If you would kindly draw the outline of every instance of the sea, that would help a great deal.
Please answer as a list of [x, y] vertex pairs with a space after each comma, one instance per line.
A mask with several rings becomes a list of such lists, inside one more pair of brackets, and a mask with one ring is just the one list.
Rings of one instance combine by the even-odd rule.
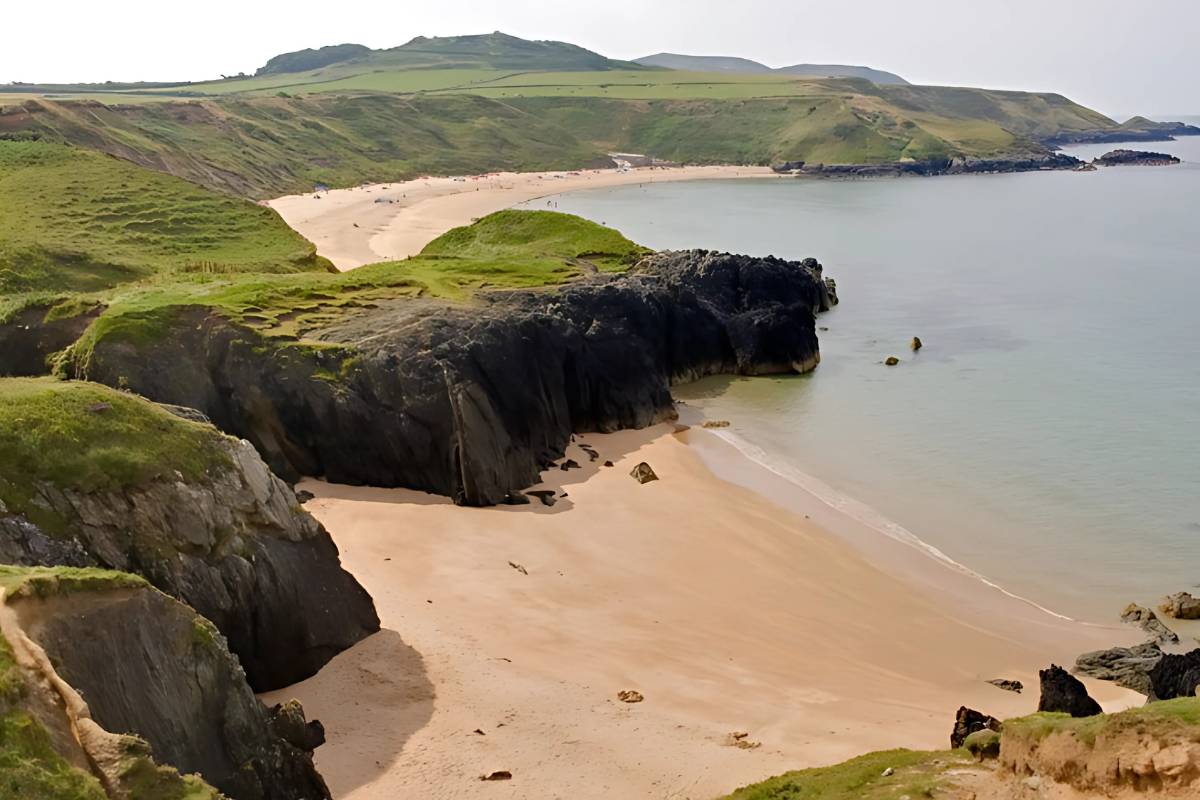
[[[841, 181], [770, 179], [651, 184], [585, 191], [554, 197], [558, 210], [591, 218], [656, 249], [700, 248], [798, 259], [815, 256], [836, 281], [843, 303], [819, 318], [822, 364], [806, 376], [710, 379], [675, 389], [676, 398], [731, 427], [721, 432], [749, 456], [836, 507], [857, 509], [879, 533], [944, 556], [1015, 594], [1071, 618], [1110, 622], [1129, 601], [1154, 605], [1163, 595], [1200, 586], [1200, 137], [1126, 146], [1176, 154], [1181, 166], [1109, 168], [1087, 173], [1059, 172]], [[1121, 144], [1070, 148], [1067, 152], [1089, 159]], [[917, 353], [909, 348], [914, 336], [925, 345]]]

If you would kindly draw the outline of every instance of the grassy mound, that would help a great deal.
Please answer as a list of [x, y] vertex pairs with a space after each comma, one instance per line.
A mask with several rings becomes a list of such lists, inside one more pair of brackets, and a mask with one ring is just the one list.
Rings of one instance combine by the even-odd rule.
[[0, 294], [50, 290], [94, 291], [160, 273], [292, 272], [328, 268], [311, 244], [294, 232], [272, 211], [97, 152], [39, 141], [0, 141]]
[[1113, 737], [1132, 731], [1161, 738], [1182, 732], [1196, 741], [1200, 741], [1200, 698], [1180, 698], [1171, 700], [1156, 702], [1117, 713], [1075, 719], [1066, 714], [1040, 713], [1004, 722], [1004, 738], [1036, 743], [1054, 735], [1063, 734], [1072, 736], [1087, 747], [1093, 747], [1102, 737]]
[[177, 323], [180, 312], [200, 306], [284, 342], [302, 340], [304, 331], [335, 322], [347, 313], [383, 301], [420, 296], [467, 302], [475, 292], [487, 289], [515, 289], [553, 286], [595, 271], [612, 272], [629, 268], [648, 251], [611, 229], [572, 215], [538, 211], [503, 211], [449, 232], [428, 245], [420, 255], [403, 261], [371, 265], [340, 274], [180, 276], [137, 284], [84, 298], [68, 297], [47, 303], [49, 317], [79, 314], [98, 303], [106, 309], [65, 356], [84, 375], [91, 351], [102, 338], [136, 345], [160, 341]]
[[921, 752], [905, 750], [894, 750], [872, 753], [834, 766], [796, 771], [735, 791], [727, 800], [895, 800], [903, 796], [914, 798], [932, 797], [938, 791], [952, 784], [952, 778], [945, 774], [948, 770], [970, 764], [972, 760], [962, 752]]
[[22, 514], [51, 532], [60, 529], [63, 523], [38, 500], [38, 487], [44, 484], [85, 493], [137, 487], [154, 479], [182, 475], [184, 479], [195, 479], [228, 462], [223, 450], [216, 446], [222, 435], [210, 427], [182, 420], [150, 402], [100, 385], [44, 379], [0, 379], [0, 500], [10, 512]]

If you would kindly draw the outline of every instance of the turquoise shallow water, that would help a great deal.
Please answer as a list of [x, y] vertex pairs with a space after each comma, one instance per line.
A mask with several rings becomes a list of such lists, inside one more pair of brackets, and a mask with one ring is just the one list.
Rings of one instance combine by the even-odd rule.
[[[1143, 147], [1174, 152], [1190, 162], [1178, 167], [850, 182], [783, 180], [664, 184], [582, 192], [556, 198], [559, 209], [601, 221], [654, 248], [698, 247], [799, 258], [812, 255], [837, 279], [844, 304], [820, 319], [823, 363], [812, 376], [774, 379], [709, 380], [676, 392], [711, 417], [732, 420], [732, 433], [763, 451], [768, 462], [815, 476], [1003, 586], [1062, 613], [1101, 620], [1132, 599], [1146, 603], [1200, 581], [1200, 147], [1200, 137]], [[927, 345], [916, 357], [907, 348], [914, 334]], [[892, 369], [879, 363], [892, 354], [905, 362]], [[1090, 157], [1111, 147], [1073, 149]]]

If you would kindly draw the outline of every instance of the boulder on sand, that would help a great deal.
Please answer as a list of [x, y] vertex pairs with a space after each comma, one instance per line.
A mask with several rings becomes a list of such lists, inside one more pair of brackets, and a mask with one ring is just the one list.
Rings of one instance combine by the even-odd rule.
[[1041, 692], [1038, 708], [1038, 712], [1051, 712], [1066, 713], [1074, 717], [1087, 717], [1102, 714], [1102, 708], [1088, 693], [1083, 683], [1056, 664], [1047, 669], [1039, 672]]
[[1131, 648], [1117, 647], [1106, 650], [1086, 653], [1078, 657], [1075, 668], [1077, 674], [1102, 680], [1112, 681], [1118, 685], [1147, 695], [1151, 693], [1150, 671], [1157, 665], [1164, 655], [1159, 645], [1155, 642], [1148, 642]]
[[641, 484], [645, 484], [650, 482], [660, 480], [649, 464], [645, 462], [641, 462], [630, 472], [631, 476]]
[[1200, 619], [1200, 599], [1187, 592], [1180, 592], [1164, 598], [1158, 609], [1167, 616], [1177, 619], [1190, 620]]
[[1150, 685], [1148, 700], [1155, 701], [1195, 696], [1200, 685], [1200, 648], [1184, 655], [1164, 655], [1148, 674]]

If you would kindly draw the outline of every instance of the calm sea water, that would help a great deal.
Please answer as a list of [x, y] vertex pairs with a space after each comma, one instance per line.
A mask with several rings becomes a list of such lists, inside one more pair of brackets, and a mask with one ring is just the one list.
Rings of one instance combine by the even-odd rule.
[[[654, 248], [699, 247], [798, 258], [815, 255], [837, 279], [844, 304], [820, 319], [823, 363], [810, 377], [708, 380], [676, 393], [712, 417], [731, 420], [733, 434], [756, 447], [775, 465], [801, 471], [858, 500], [957, 560], [1007, 588], [1063, 613], [1093, 619], [1109, 618], [1129, 600], [1147, 601], [1200, 583], [1200, 137], [1146, 147], [1173, 152], [1190, 162], [1177, 167], [1108, 169], [1093, 173], [1051, 173], [846, 182], [786, 180], [665, 184], [583, 192], [558, 197], [558, 209], [601, 221]], [[1087, 147], [1071, 151], [1089, 157], [1111, 147]], [[914, 335], [926, 344], [918, 355], [907, 346]], [[880, 363], [893, 354], [904, 361], [892, 369]]]

